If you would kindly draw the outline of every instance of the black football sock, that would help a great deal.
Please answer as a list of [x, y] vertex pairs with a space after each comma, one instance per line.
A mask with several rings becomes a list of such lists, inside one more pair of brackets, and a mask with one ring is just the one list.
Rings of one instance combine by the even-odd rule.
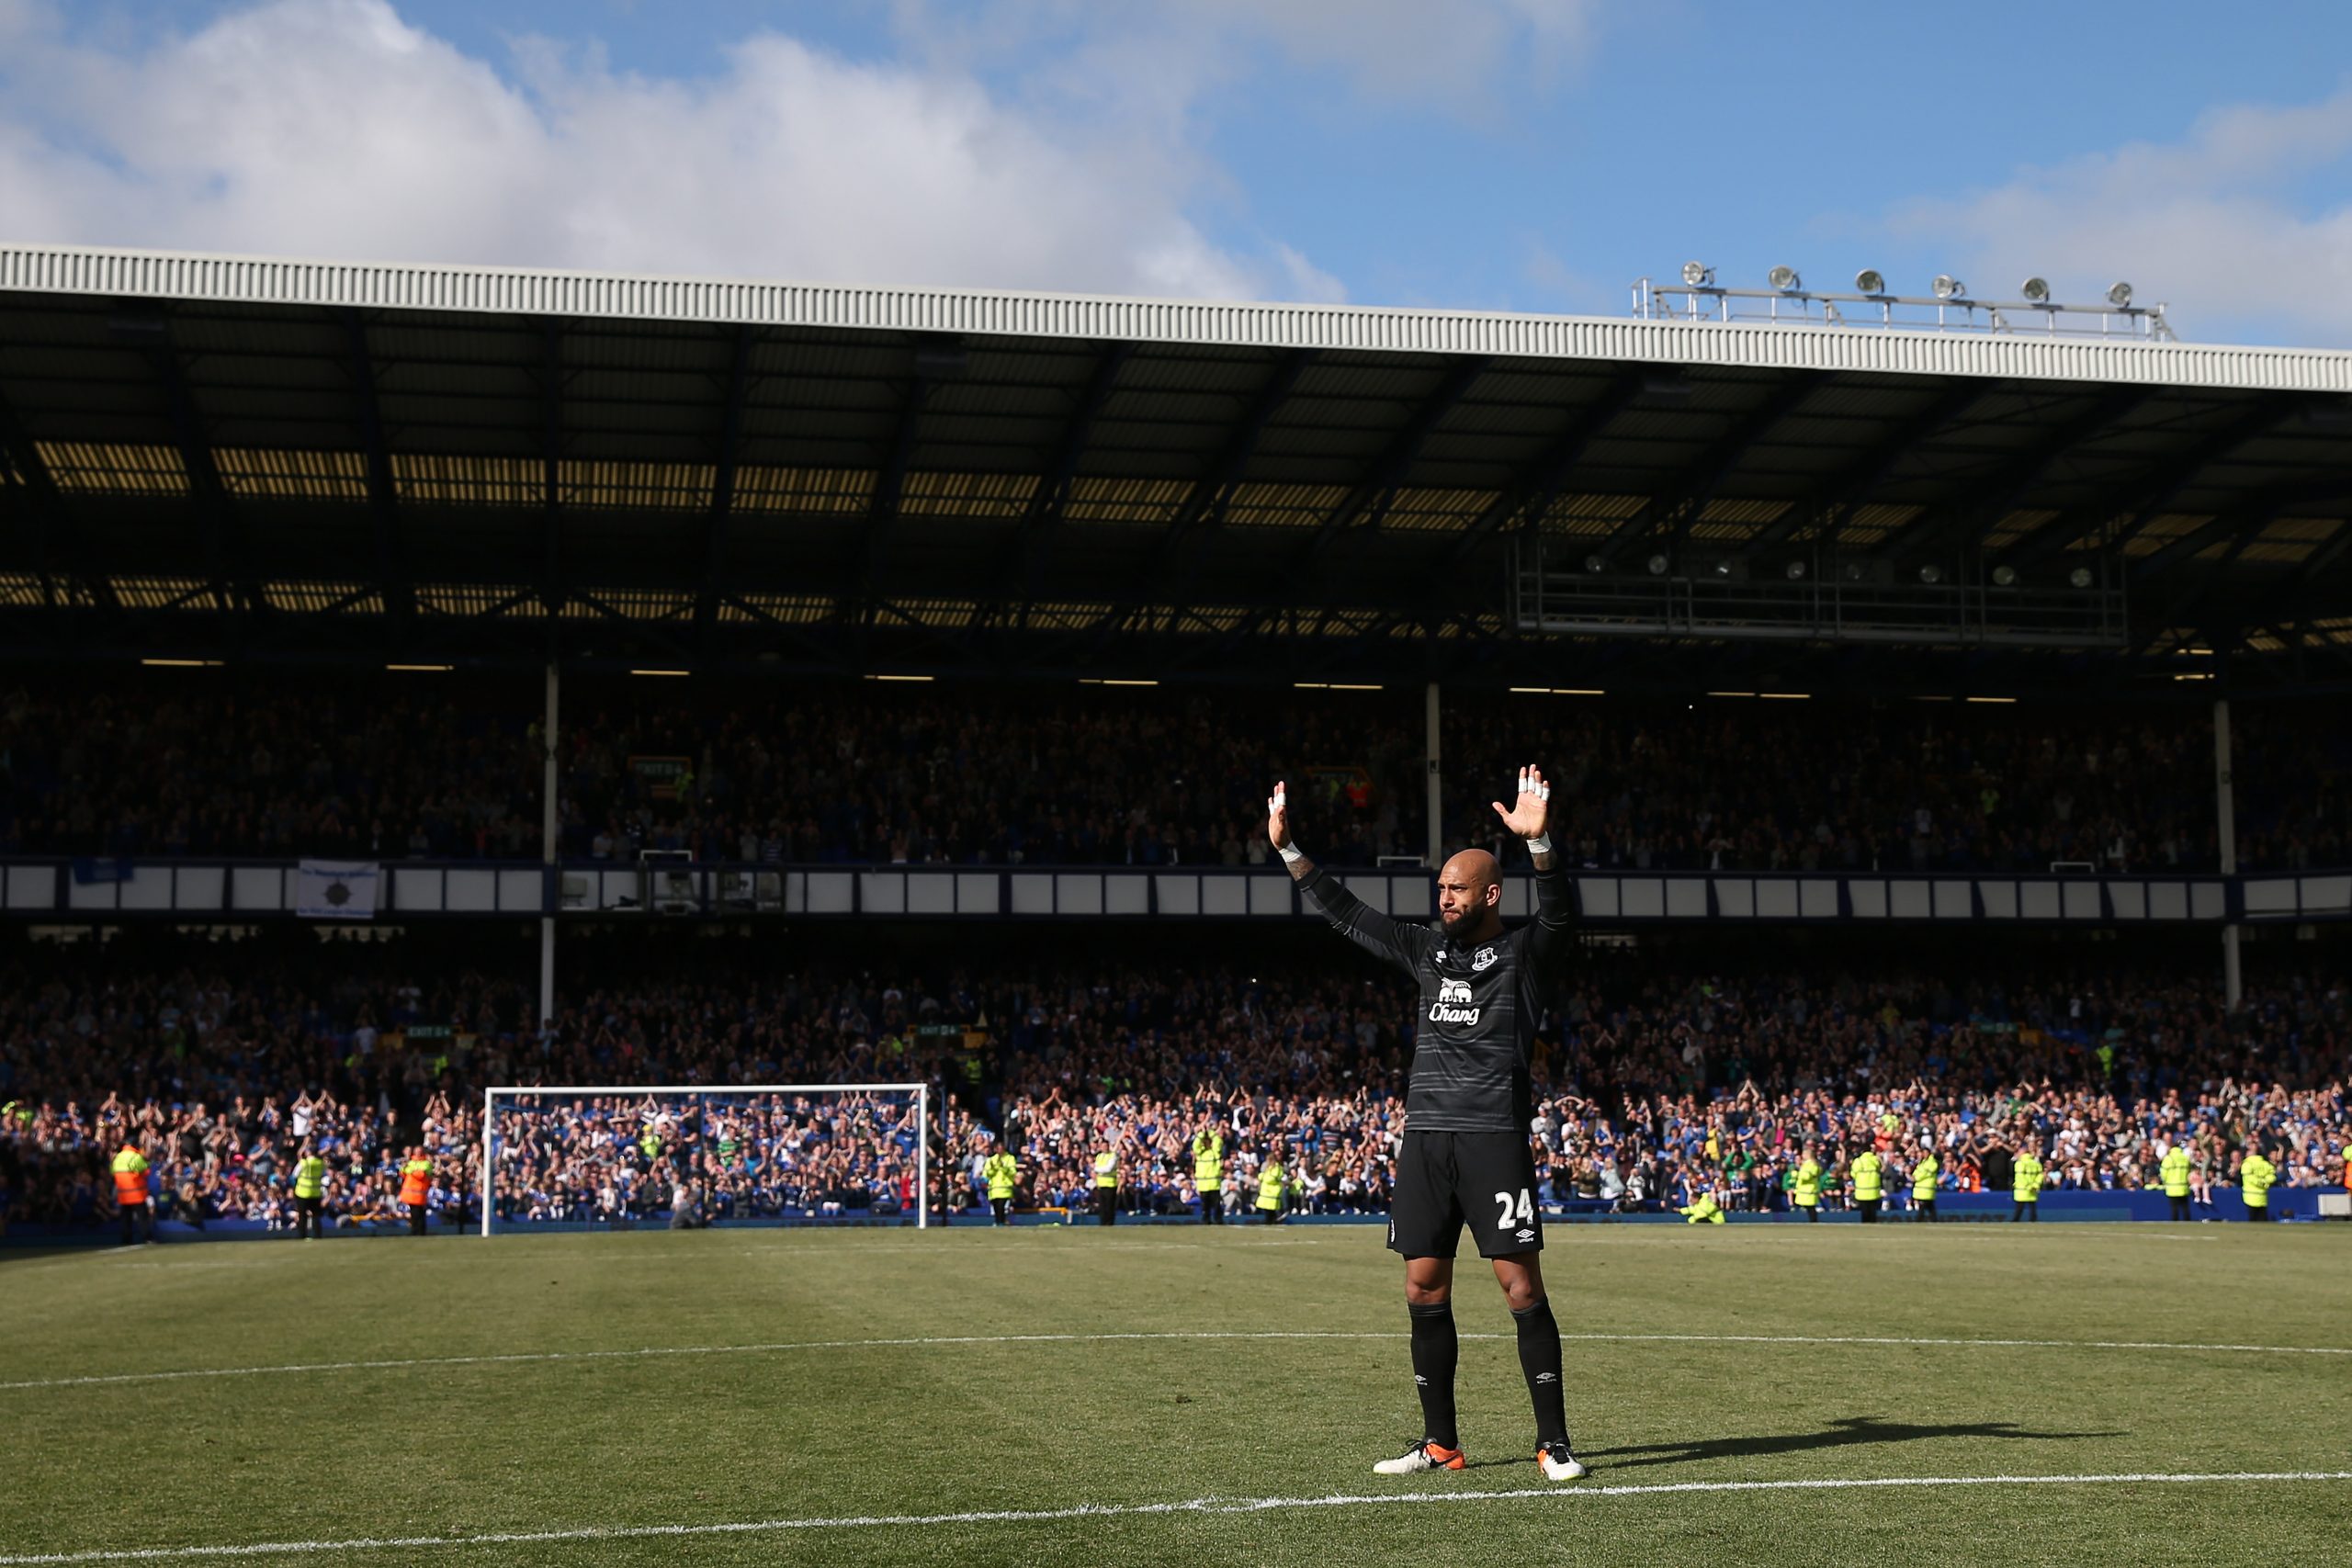
[[1454, 1389], [1458, 1355], [1458, 1337], [1449, 1302], [1433, 1303], [1408, 1303], [1412, 1358], [1415, 1380], [1424, 1414], [1424, 1438], [1445, 1448], [1459, 1450]]
[[1555, 1440], [1567, 1441], [1568, 1434], [1565, 1415], [1562, 1379], [1562, 1348], [1558, 1326], [1546, 1299], [1524, 1310], [1514, 1310], [1519, 1353], [1533, 1405], [1540, 1445]]

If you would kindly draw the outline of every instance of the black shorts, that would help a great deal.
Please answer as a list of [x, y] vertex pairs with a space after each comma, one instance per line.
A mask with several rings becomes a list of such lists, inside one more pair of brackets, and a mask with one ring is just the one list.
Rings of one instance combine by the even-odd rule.
[[1471, 1229], [1479, 1255], [1488, 1258], [1543, 1249], [1543, 1222], [1535, 1201], [1536, 1179], [1530, 1138], [1516, 1133], [1408, 1132], [1403, 1138], [1391, 1211], [1388, 1247], [1407, 1258], [1454, 1258], [1464, 1222]]

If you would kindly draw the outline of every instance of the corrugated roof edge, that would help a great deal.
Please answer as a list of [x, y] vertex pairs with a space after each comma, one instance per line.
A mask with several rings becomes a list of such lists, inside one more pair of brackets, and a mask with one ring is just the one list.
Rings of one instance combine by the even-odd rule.
[[1253, 346], [1495, 355], [1701, 366], [2338, 392], [2352, 391], [2352, 353], [2310, 349], [1889, 332], [1878, 329], [1687, 322], [1377, 307], [1134, 299], [1029, 292], [864, 287], [491, 267], [198, 254], [111, 248], [0, 244], [0, 290], [306, 306], [343, 306]]

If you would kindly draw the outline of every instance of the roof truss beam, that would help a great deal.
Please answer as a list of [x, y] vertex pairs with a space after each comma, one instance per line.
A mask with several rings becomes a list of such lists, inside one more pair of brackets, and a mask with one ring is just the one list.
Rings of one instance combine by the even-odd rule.
[[2051, 464], [2070, 454], [2103, 429], [2129, 416], [2159, 389], [2152, 385], [2109, 388], [2083, 410], [2047, 427], [1982, 480], [1967, 481], [1969, 495], [1949, 507], [1930, 510], [1882, 540], [1871, 553], [1885, 557], [1932, 554], [1963, 542], [1972, 547], [1995, 524], [2013, 510], [2017, 502]]
[[1411, 415], [1379, 454], [1368, 473], [1323, 520], [1304, 556], [1307, 563], [1319, 559], [1340, 535], [1359, 523], [1377, 530], [1423, 448], [1439, 426], [1486, 374], [1493, 360], [1481, 355], [1457, 361], [1415, 408]]
[[402, 556], [397, 489], [379, 397], [373, 355], [363, 311], [348, 307], [341, 311], [360, 436], [367, 467], [367, 491], [375, 536], [378, 574], [387, 611], [403, 624], [413, 620], [415, 607], [413, 583]]
[[560, 615], [567, 599], [562, 575], [560, 470], [563, 446], [564, 321], [556, 316], [539, 319], [541, 347], [539, 372], [542, 544], [540, 598], [551, 617]]
[[1069, 491], [1099, 416], [1115, 392], [1118, 379], [1138, 346], [1129, 340], [1100, 345], [1090, 378], [1049, 457], [1017, 531], [1015, 544], [1020, 589], [1024, 605], [1037, 598], [1044, 563], [1065, 513]]
[[1871, 502], [1903, 460], [1979, 402], [1988, 389], [1985, 383], [1961, 380], [1943, 389], [1928, 404], [1898, 423], [1826, 482], [1813, 504], [1793, 506], [1746, 543], [1748, 549], [1768, 549], [1782, 544], [1808, 524], [1817, 524], [1819, 535], [1831, 537], [1857, 510]]
[[1622, 370], [1594, 400], [1573, 413], [1566, 426], [1527, 469], [1449, 546], [1443, 564], [1448, 570], [1459, 566], [1490, 536], [1519, 519], [1526, 526], [1537, 525], [1557, 495], [1566, 488], [1591, 443], [1640, 397], [1647, 376], [1643, 367], [1634, 366]]
[[[2235, 418], [2230, 419], [2155, 466], [2132, 505], [2132, 514], [2106, 543], [2109, 547], [2120, 547], [2139, 534], [2212, 462], [2278, 423], [2296, 405], [2296, 399], [2275, 393], [2259, 397]], [[2073, 544], [2108, 522], [2120, 510], [2110, 503], [2088, 505], [2061, 515], [2011, 547], [2001, 558], [2002, 564], [2026, 570], [2066, 551]]]
[[705, 538], [703, 585], [695, 608], [697, 646], [707, 646], [716, 623], [741, 446], [741, 433], [751, 378], [750, 367], [755, 328], [740, 324], [733, 331], [719, 425], [718, 457]]
[[1656, 497], [1606, 535], [1593, 549], [1607, 563], [1621, 550], [1656, 528], [1671, 530], [1670, 553], [1679, 555], [1690, 526], [1715, 492], [1764, 434], [1800, 406], [1812, 389], [1785, 378], [1776, 380], [1760, 401], [1734, 419], [1733, 423], [1706, 448], [1687, 482], [1668, 494]]

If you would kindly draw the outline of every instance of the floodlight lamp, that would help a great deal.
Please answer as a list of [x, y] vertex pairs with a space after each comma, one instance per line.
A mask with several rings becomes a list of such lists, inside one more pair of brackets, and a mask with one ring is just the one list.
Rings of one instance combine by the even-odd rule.
[[1962, 298], [1966, 293], [1965, 286], [1961, 280], [1950, 275], [1938, 275], [1931, 285], [1931, 290], [1936, 299], [1948, 301]]
[[1733, 569], [1730, 561], [1726, 559], [1719, 559], [1713, 563], [1712, 570], [1713, 575], [1718, 578], [1727, 578], [1731, 576]]
[[2070, 571], [2068, 581], [2073, 587], [2078, 590], [2084, 590], [2092, 587], [2093, 572], [2086, 567], [2078, 566]]
[[1860, 583], [1863, 581], [1867, 574], [1864, 565], [1858, 561], [1849, 561], [1844, 565], [1841, 574], [1847, 583]]
[[1584, 559], [1584, 570], [1589, 573], [1597, 574], [1604, 570], [1606, 564], [1604, 558], [1599, 554], [1589, 554]]
[[2039, 276], [2028, 276], [2020, 286], [2020, 295], [2027, 302], [2037, 305], [2047, 304], [2051, 296], [2050, 288], [2046, 280]]
[[2017, 573], [2014, 568], [2006, 564], [1995, 567], [1991, 575], [1994, 585], [2005, 588], [2014, 586], [2017, 581]]
[[1804, 578], [1807, 570], [1806, 563], [1802, 560], [1792, 560], [1786, 564], [1784, 574], [1788, 581], [1796, 581]]
[[1680, 270], [1680, 276], [1685, 285], [1691, 288], [1703, 288], [1712, 285], [1714, 279], [1714, 270], [1694, 260], [1684, 263]]
[[1938, 565], [1931, 563], [1921, 567], [1918, 571], [1918, 578], [1923, 584], [1933, 585], [1939, 583], [1943, 577], [1942, 569]]
[[2120, 308], [2129, 307], [2133, 292], [2132, 285], [2127, 281], [2118, 281], [2109, 288], [2105, 297], [2111, 305]]
[[1785, 292], [1798, 290], [1801, 287], [1801, 277], [1794, 269], [1786, 265], [1774, 265], [1768, 274], [1768, 284], [1774, 289]]
[[1878, 270], [1866, 268], [1857, 273], [1854, 281], [1855, 289], [1861, 294], [1873, 296], [1884, 294], [1887, 290], [1883, 275]]
[[1660, 576], [1667, 572], [1670, 564], [1668, 558], [1663, 552], [1650, 555], [1645, 564], [1650, 575]]

